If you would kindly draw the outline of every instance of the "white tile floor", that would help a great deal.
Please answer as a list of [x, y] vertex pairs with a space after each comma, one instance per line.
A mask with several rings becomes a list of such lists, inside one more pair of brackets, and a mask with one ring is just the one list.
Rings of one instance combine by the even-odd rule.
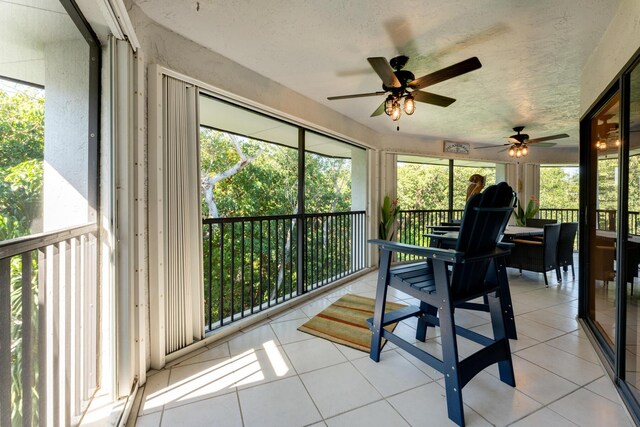
[[[150, 374], [140, 404], [136, 426], [349, 426], [435, 426], [454, 425], [447, 416], [442, 376], [431, 368], [392, 345], [386, 345], [378, 365], [369, 359], [368, 354], [297, 331], [298, 326], [347, 292], [370, 296], [374, 295], [376, 272], [356, 280], [333, 292], [319, 296], [313, 301], [216, 344], [197, 351], [165, 370]], [[564, 283], [545, 288], [540, 274], [526, 272], [521, 278], [515, 270], [509, 273], [519, 339], [511, 342], [517, 386], [513, 388], [499, 381], [495, 365], [476, 376], [463, 390], [467, 426], [633, 426], [593, 349], [575, 318], [577, 311], [577, 282], [564, 273]], [[490, 333], [487, 313], [459, 311], [457, 321], [480, 332]], [[408, 320], [399, 325], [396, 331], [414, 342], [415, 321]], [[437, 332], [431, 330], [429, 339], [420, 345], [437, 352], [441, 349]], [[476, 348], [474, 344], [461, 338], [458, 345], [463, 356]], [[411, 303], [415, 301], [396, 291], [391, 291], [390, 300]]]

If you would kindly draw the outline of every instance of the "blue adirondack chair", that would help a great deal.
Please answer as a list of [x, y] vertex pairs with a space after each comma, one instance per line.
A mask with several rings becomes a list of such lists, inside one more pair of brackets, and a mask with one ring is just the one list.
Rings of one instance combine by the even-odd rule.
[[[380, 247], [380, 263], [374, 317], [369, 320], [372, 333], [370, 357], [377, 363], [380, 359], [381, 339], [385, 338], [396, 345], [444, 374], [449, 419], [464, 427], [462, 388], [478, 373], [494, 363], [498, 363], [500, 380], [515, 387], [515, 382], [507, 329], [507, 324], [513, 315], [512, 308], [501, 297], [506, 291], [505, 260], [510, 248], [498, 244], [513, 209], [515, 198], [513, 191], [505, 182], [485, 188], [483, 193], [474, 195], [466, 205], [455, 249], [446, 249], [416, 246], [381, 240], [369, 240]], [[443, 358], [440, 359], [388, 331], [383, 327], [413, 316], [418, 317], [416, 340], [425, 341], [428, 327], [440, 326]], [[468, 306], [468, 302], [481, 297], [487, 301], [491, 315], [493, 339], [456, 325], [454, 313], [456, 308]], [[411, 306], [385, 313], [386, 296], [388, 287], [393, 287], [421, 301], [419, 307]], [[457, 340], [458, 335], [482, 345], [483, 349], [459, 362]], [[391, 261], [393, 252], [417, 255], [427, 258], [423, 262], [391, 268]]]

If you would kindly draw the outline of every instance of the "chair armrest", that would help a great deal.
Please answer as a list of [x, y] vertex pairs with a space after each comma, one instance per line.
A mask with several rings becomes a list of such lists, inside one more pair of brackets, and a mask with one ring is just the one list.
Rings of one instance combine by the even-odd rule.
[[372, 239], [367, 241], [368, 243], [377, 245], [384, 250], [401, 253], [414, 255], [434, 259], [440, 259], [446, 261], [455, 263], [461, 261], [464, 257], [464, 253], [449, 249], [445, 249], [412, 245], [384, 240]]
[[449, 249], [443, 249], [439, 248], [418, 246], [383, 240], [374, 239], [367, 241], [371, 244], [378, 245], [381, 249], [396, 252], [420, 256], [432, 259], [438, 259], [454, 263], [470, 263], [494, 257], [507, 255], [511, 249], [501, 248], [496, 248], [493, 252], [479, 256], [473, 257], [465, 257], [465, 253]]
[[446, 236], [448, 235], [446, 234], [450, 232], [442, 232], [444, 233], [431, 233], [423, 234], [424, 237], [428, 237], [436, 239], [444, 239], [457, 240], [457, 235], [456, 237], [450, 236]]
[[542, 246], [544, 243], [540, 241], [529, 240], [515, 239], [511, 241], [514, 243], [530, 245], [535, 245]]
[[509, 251], [515, 247], [515, 244], [511, 242], [498, 242], [497, 247], [504, 250], [509, 250]]

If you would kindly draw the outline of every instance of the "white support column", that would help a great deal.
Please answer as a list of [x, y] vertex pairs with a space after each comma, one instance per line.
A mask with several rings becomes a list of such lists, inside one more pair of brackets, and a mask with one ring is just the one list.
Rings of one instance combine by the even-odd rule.
[[523, 202], [528, 203], [531, 197], [535, 197], [539, 201], [540, 191], [540, 165], [538, 164], [529, 163], [524, 165], [524, 174], [525, 178], [524, 197]]
[[147, 243], [147, 197], [146, 190], [147, 178], [146, 161], [145, 157], [147, 147], [145, 129], [146, 118], [145, 111], [146, 102], [145, 83], [145, 64], [142, 51], [138, 50], [134, 58], [134, 129], [134, 174], [135, 196], [134, 207], [135, 259], [134, 263], [135, 273], [135, 282], [136, 286], [134, 300], [135, 305], [136, 355], [136, 370], [140, 384], [144, 384], [146, 380], [146, 372], [150, 363], [149, 357], [148, 305], [148, 286]]
[[[369, 238], [378, 238], [378, 225], [380, 214], [380, 192], [381, 182], [380, 151], [372, 149], [368, 151], [368, 178], [369, 186], [368, 190], [367, 223], [367, 234]], [[378, 266], [378, 251], [371, 245], [367, 244], [366, 251], [368, 261], [367, 266]]]
[[162, 84], [162, 73], [160, 67], [152, 64], [148, 69], [148, 175], [149, 183], [148, 198], [149, 220], [149, 265], [155, 266], [149, 270], [149, 302], [150, 366], [154, 369], [161, 369], [165, 363], [165, 318], [164, 314], [165, 302], [165, 288], [164, 229], [164, 217], [163, 208], [164, 198], [162, 182], [164, 178], [162, 146], [163, 133]]
[[[351, 151], [351, 194], [352, 200], [351, 211], [367, 211], [368, 189], [368, 168], [367, 166], [369, 157], [366, 150], [353, 148]], [[351, 250], [351, 268], [353, 272], [357, 267], [362, 265], [361, 261], [366, 252], [366, 246], [365, 251]], [[353, 242], [359, 242], [359, 239], [367, 240], [366, 228], [364, 231], [365, 235], [362, 235], [362, 229], [355, 226], [359, 224], [354, 220], [351, 233]], [[369, 244], [363, 243], [367, 246]]]

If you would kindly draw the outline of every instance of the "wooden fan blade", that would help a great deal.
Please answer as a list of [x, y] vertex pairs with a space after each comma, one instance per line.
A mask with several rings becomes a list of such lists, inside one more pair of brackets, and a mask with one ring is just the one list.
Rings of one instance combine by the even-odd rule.
[[446, 107], [456, 101], [455, 99], [431, 93], [427, 92], [417, 91], [418, 90], [411, 92], [411, 94], [415, 100], [421, 102], [439, 106]]
[[380, 115], [385, 112], [385, 102], [383, 101], [377, 109], [372, 113], [370, 117], [372, 117]]
[[421, 77], [412, 81], [408, 86], [414, 89], [421, 89], [458, 76], [480, 68], [482, 65], [476, 56], [466, 60], [432, 73]]
[[488, 146], [476, 147], [473, 149], [478, 149], [495, 148], [499, 148], [504, 146], [508, 146], [512, 144], [502, 144], [500, 145]]
[[[535, 147], [552, 147], [558, 145], [555, 143], [546, 143], [542, 142], [544, 143], [535, 143]], [[528, 145], [531, 143], [529, 142], [526, 144]]]
[[398, 88], [402, 86], [401, 85], [389, 63], [385, 58], [381, 57], [372, 57], [367, 59], [371, 66], [381, 79], [384, 85], [388, 87]]
[[357, 94], [347, 95], [337, 96], [333, 96], [326, 98], [329, 100], [349, 99], [354, 98], [377, 96], [386, 94], [387, 93], [383, 91], [379, 91], [377, 92], [367, 93]]
[[545, 137], [531, 139], [527, 141], [527, 144], [536, 143], [552, 140], [564, 138], [566, 138], [570, 136], [567, 134], [556, 134], [558, 135], [554, 135]]

